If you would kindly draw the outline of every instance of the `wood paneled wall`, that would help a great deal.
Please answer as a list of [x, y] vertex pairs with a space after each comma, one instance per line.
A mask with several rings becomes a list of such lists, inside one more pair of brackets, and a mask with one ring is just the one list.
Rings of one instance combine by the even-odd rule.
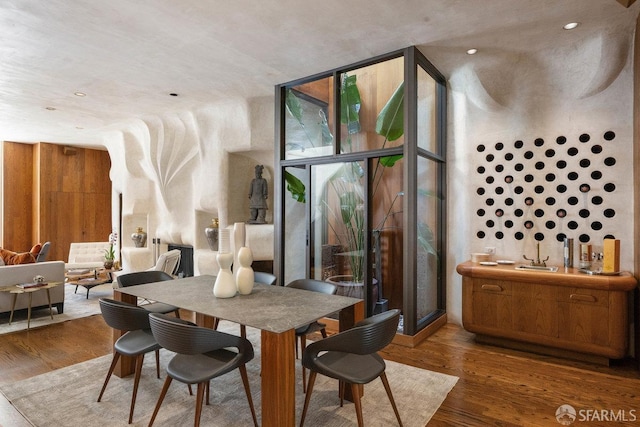
[[3, 147], [3, 156], [4, 160], [3, 175], [4, 210], [3, 215], [3, 238], [2, 247], [19, 252], [27, 251], [33, 246], [34, 234], [33, 219], [31, 213], [33, 209], [34, 167], [33, 145], [4, 142]]
[[[110, 158], [107, 151], [74, 147], [70, 149], [61, 145], [42, 143], [33, 145], [13, 143], [5, 143], [4, 169], [5, 173], [5, 190], [4, 247], [14, 250], [28, 250], [34, 243], [50, 241], [51, 245], [48, 260], [67, 260], [70, 242], [106, 241], [111, 230], [111, 182], [109, 178]], [[13, 232], [14, 225], [9, 216], [17, 211], [28, 217], [31, 228], [26, 232]], [[31, 183], [23, 178], [18, 188], [11, 188], [14, 184], [8, 184], [13, 179], [6, 177], [10, 173], [32, 176]], [[19, 195], [25, 193], [33, 196], [31, 204], [27, 204]], [[6, 156], [8, 151], [12, 153], [11, 157]]]

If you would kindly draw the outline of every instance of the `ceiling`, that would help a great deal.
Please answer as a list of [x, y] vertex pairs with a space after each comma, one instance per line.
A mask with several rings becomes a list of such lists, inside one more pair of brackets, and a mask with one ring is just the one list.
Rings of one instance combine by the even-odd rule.
[[[90, 145], [101, 145], [105, 134], [133, 119], [192, 110], [206, 104], [235, 97], [273, 96], [275, 85], [416, 44], [446, 77], [453, 69], [471, 61], [488, 61], [493, 51], [521, 52], [542, 51], [567, 36], [576, 43], [591, 32], [606, 32], [621, 26], [633, 31], [640, 4], [630, 0], [539, 0], [526, 2], [509, 0], [325, 0], [321, 2], [293, 0], [179, 0], [39, 1], [5, 0], [0, 3], [0, 113], [0, 140]], [[570, 32], [561, 29], [563, 25], [574, 20], [582, 25]], [[470, 47], [479, 49], [473, 57], [465, 53]]]

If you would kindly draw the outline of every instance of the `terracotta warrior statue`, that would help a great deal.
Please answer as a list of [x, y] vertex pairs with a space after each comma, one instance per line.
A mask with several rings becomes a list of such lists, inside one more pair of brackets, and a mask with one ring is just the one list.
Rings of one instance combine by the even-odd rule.
[[264, 167], [263, 165], [255, 165], [255, 177], [251, 183], [249, 192], [250, 206], [250, 218], [248, 223], [257, 224], [265, 224], [266, 222], [265, 218], [267, 207], [268, 188], [266, 179], [262, 178], [262, 174]]

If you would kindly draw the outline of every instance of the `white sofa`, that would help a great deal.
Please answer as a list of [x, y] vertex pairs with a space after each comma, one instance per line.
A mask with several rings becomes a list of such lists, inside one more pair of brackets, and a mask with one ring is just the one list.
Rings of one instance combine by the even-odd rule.
[[103, 266], [105, 259], [105, 251], [109, 248], [110, 244], [109, 242], [75, 242], [70, 244], [69, 256], [68, 261], [65, 266], [67, 270], [71, 269], [92, 268], [98, 268]]
[[[34, 276], [39, 275], [43, 276], [47, 282], [62, 282], [62, 284], [50, 289], [51, 304], [56, 307], [58, 314], [63, 313], [65, 292], [64, 293], [65, 267], [65, 263], [62, 261], [45, 262], [4, 266], [0, 267], [0, 287], [32, 282]], [[38, 291], [32, 293], [32, 307], [48, 307], [47, 295], [46, 291]], [[13, 294], [6, 292], [0, 292], [0, 312], [10, 312], [12, 306]], [[16, 310], [28, 308], [28, 294], [18, 294], [16, 302]]]

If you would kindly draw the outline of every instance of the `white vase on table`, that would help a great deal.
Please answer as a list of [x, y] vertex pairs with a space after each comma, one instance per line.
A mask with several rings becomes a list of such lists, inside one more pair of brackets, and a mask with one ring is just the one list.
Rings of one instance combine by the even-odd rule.
[[219, 229], [219, 251], [216, 258], [220, 269], [218, 273], [214, 284], [213, 291], [214, 296], [218, 298], [230, 298], [235, 296], [237, 292], [237, 288], [231, 268], [234, 259], [234, 255], [230, 250], [230, 230], [226, 229]]
[[254, 272], [251, 266], [253, 259], [251, 249], [247, 247], [241, 247], [237, 254], [238, 264], [236, 270], [236, 283], [238, 294], [245, 295], [251, 294], [254, 285], [255, 277]]

